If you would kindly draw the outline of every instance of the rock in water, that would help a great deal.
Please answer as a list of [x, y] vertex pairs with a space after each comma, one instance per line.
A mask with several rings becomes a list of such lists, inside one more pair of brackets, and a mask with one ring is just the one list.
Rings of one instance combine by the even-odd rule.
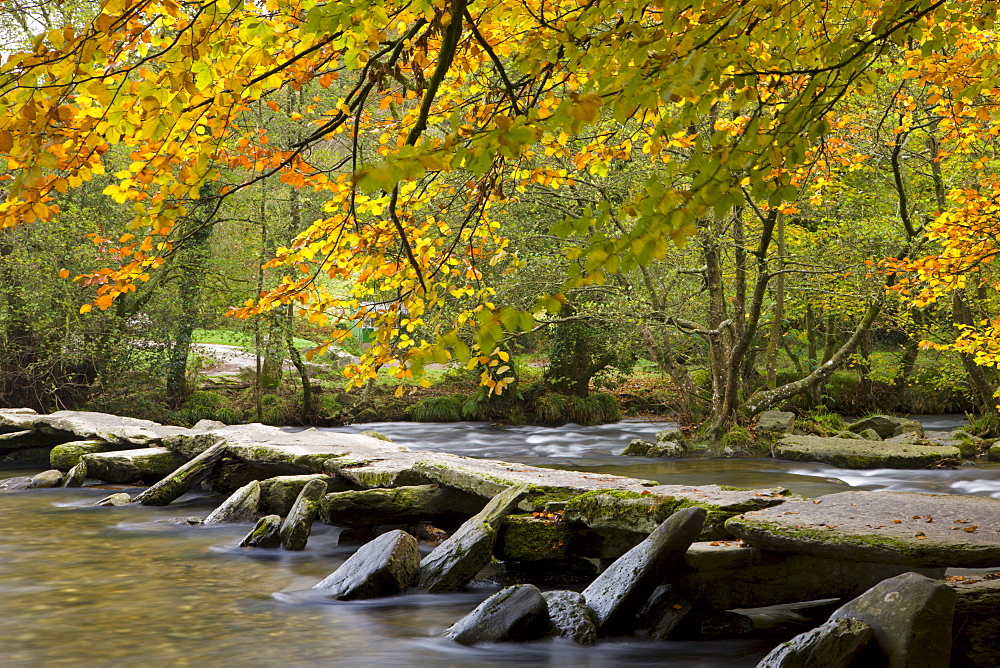
[[579, 644], [588, 646], [596, 643], [596, 629], [582, 594], [570, 591], [549, 591], [542, 595], [547, 604], [550, 623], [554, 632], [560, 636], [571, 640]]
[[318, 503], [327, 492], [327, 484], [321, 480], [312, 480], [303, 487], [287, 517], [280, 528], [280, 543], [287, 550], [299, 551], [304, 550], [311, 531], [311, 527], [318, 511]]
[[29, 489], [31, 486], [32, 478], [27, 476], [18, 476], [1, 480], [0, 481], [0, 490], [11, 490], [9, 491]]
[[956, 591], [946, 584], [915, 573], [908, 573], [883, 581], [860, 596], [850, 601], [833, 613], [830, 620], [855, 619], [865, 622], [873, 629], [873, 639], [864, 649], [859, 658], [859, 665], [884, 666], [891, 668], [946, 668], [949, 664], [952, 639], [952, 626], [956, 597]]
[[464, 523], [453, 535], [443, 542], [421, 561], [416, 584], [433, 592], [460, 590], [490, 561], [500, 521], [517, 507], [518, 503], [526, 496], [529, 490], [527, 484], [510, 487], [493, 497], [484, 509]]
[[123, 447], [101, 440], [87, 440], [85, 441], [71, 441], [57, 445], [50, 451], [50, 465], [54, 468], [61, 470], [68, 470], [77, 465], [84, 454], [121, 450]]
[[842, 618], [831, 620], [780, 645], [771, 652], [758, 664], [756, 668], [812, 668], [820, 666], [850, 666], [859, 653], [872, 636], [873, 630], [867, 623], [856, 619]]
[[204, 520], [204, 524], [231, 523], [249, 522], [257, 519], [261, 495], [261, 487], [259, 481], [255, 480], [240, 488], [229, 497]]
[[162, 506], [169, 504], [210, 475], [216, 465], [227, 453], [227, 447], [220, 443], [207, 449], [137, 496], [135, 502], [144, 505]]
[[314, 587], [328, 592], [331, 597], [341, 600], [367, 599], [395, 595], [409, 587], [415, 577], [420, 561], [420, 555], [416, 539], [403, 530], [394, 530], [379, 536], [363, 546], [338, 569]]
[[646, 539], [619, 558], [585, 589], [583, 593], [588, 606], [594, 614], [595, 623], [599, 632], [606, 633], [624, 630], [634, 618], [656, 585], [662, 582], [669, 569], [682, 557], [689, 546], [696, 540], [707, 517], [707, 510], [699, 507], [690, 507], [679, 510], [661, 523]]
[[536, 586], [528, 584], [505, 588], [487, 599], [474, 610], [446, 630], [445, 636], [463, 645], [508, 641], [529, 640], [539, 638], [547, 634], [549, 630], [547, 602]]
[[30, 487], [36, 489], [58, 487], [62, 481], [63, 475], [59, 470], [53, 469], [38, 474], [32, 477]]
[[677, 595], [672, 584], [668, 584], [657, 587], [638, 616], [637, 627], [650, 637], [656, 639], [667, 639], [674, 630], [692, 609], [691, 602]]
[[100, 506], [122, 506], [129, 505], [132, 501], [131, 497], [126, 493], [121, 492], [113, 494], [98, 501], [93, 505]]
[[87, 476], [87, 465], [82, 461], [70, 469], [64, 478], [61, 484], [64, 487], [82, 487]]
[[164, 448], [156, 447], [146, 447], [131, 450], [84, 454], [80, 460], [86, 462], [90, 477], [110, 482], [127, 483], [140, 479], [149, 483], [159, 481], [187, 460], [184, 456]]
[[278, 547], [281, 543], [280, 537], [281, 519], [279, 515], [269, 515], [260, 519], [248, 535], [240, 542], [240, 547], [251, 548], [249, 547], [270, 548]]

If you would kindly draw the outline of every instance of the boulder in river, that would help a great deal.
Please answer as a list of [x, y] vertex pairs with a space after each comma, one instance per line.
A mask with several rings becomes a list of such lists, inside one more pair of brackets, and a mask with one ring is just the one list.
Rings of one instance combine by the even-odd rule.
[[946, 584], [915, 573], [908, 573], [883, 581], [833, 613], [831, 620], [847, 618], [863, 621], [873, 629], [873, 637], [863, 650], [858, 660], [860, 665], [883, 666], [894, 668], [948, 668], [952, 639], [952, 626], [956, 597], [956, 591]]
[[961, 458], [961, 452], [957, 447], [946, 445], [920, 445], [871, 440], [834, 438], [805, 435], [787, 435], [775, 444], [773, 451], [776, 458], [797, 461], [816, 461], [843, 468], [856, 469], [888, 468], [901, 469], [914, 469], [923, 468], [945, 458]]
[[56, 469], [67, 471], [79, 463], [83, 455], [93, 453], [115, 451], [125, 449], [120, 445], [114, 444], [101, 440], [87, 440], [83, 441], [70, 441], [54, 446], [49, 455], [50, 465]]
[[618, 559], [585, 589], [583, 593], [588, 606], [594, 614], [595, 624], [600, 633], [612, 633], [625, 630], [634, 617], [639, 611], [656, 585], [662, 583], [675, 563], [681, 559], [688, 547], [697, 539], [708, 512], [699, 506], [679, 510], [661, 523], [645, 540]]
[[985, 573], [951, 578], [950, 586], [954, 588], [957, 595], [953, 625], [953, 640], [951, 658], [952, 665], [974, 668], [995, 668], [1000, 665], [1000, 594], [1000, 572]]
[[529, 492], [528, 485], [511, 486], [496, 496], [477, 514], [468, 520], [452, 535], [421, 560], [417, 581], [418, 586], [433, 591], [454, 591], [464, 588], [491, 559], [499, 524]]
[[511, 641], [530, 640], [542, 637], [549, 632], [548, 610], [546, 600], [535, 585], [525, 584], [506, 588], [489, 597], [474, 610], [447, 629], [444, 635], [458, 643], [465, 645]]
[[322, 480], [312, 480], [303, 487], [282, 525], [280, 531], [280, 543], [286, 550], [299, 551], [304, 550], [311, 532], [311, 526], [317, 514], [319, 501], [327, 491], [326, 483]]
[[123, 492], [119, 492], [110, 495], [98, 501], [93, 505], [100, 506], [112, 506], [116, 507], [125, 506], [131, 504], [132, 500], [129, 494]]
[[39, 473], [32, 477], [31, 482], [31, 487], [36, 489], [58, 487], [63, 479], [63, 474], [58, 470], [52, 469]]
[[61, 484], [64, 487], [82, 487], [87, 477], [87, 470], [85, 462], [80, 462], [69, 470], [66, 474]]
[[273, 548], [277, 547], [281, 544], [280, 533], [282, 523], [280, 515], [269, 515], [264, 517], [260, 518], [250, 533], [246, 535], [240, 543], [240, 547], [251, 548]]
[[0, 490], [6, 490], [11, 491], [22, 490], [31, 488], [32, 478], [29, 476], [18, 476], [0, 480]]
[[359, 549], [334, 572], [314, 587], [328, 593], [333, 599], [345, 600], [368, 599], [395, 595], [401, 593], [413, 582], [420, 560], [419, 548], [415, 539], [405, 531], [395, 530], [381, 535]]
[[325, 523], [338, 526], [371, 526], [409, 523], [441, 517], [458, 518], [458, 523], [482, 510], [486, 502], [480, 496], [438, 485], [421, 485], [344, 491], [327, 494], [320, 502], [320, 516]]
[[161, 447], [147, 447], [138, 449], [84, 454], [80, 460], [87, 463], [89, 477], [109, 482], [128, 483], [139, 480], [151, 484], [156, 482], [175, 470], [187, 460], [184, 456]]
[[[885, 579], [913, 570], [913, 566], [863, 561], [855, 559], [839, 559], [789, 552], [769, 552], [749, 547], [737, 541], [695, 542], [685, 553], [684, 568], [679, 568], [672, 580], [673, 596], [693, 602], [698, 608], [721, 610], [740, 608], [755, 608], [828, 598], [853, 598]], [[945, 568], [917, 568], [919, 572], [930, 577], [943, 577]]]
[[546, 592], [542, 594], [547, 604], [549, 620], [555, 634], [582, 645], [593, 645], [596, 641], [596, 629], [583, 595], [577, 592], [557, 590]]
[[621, 454], [624, 456], [635, 456], [655, 458], [682, 458], [687, 452], [686, 448], [683, 444], [673, 441], [658, 441], [655, 443], [650, 443], [641, 439], [633, 439]]
[[656, 639], [667, 639], [684, 618], [692, 610], [692, 604], [686, 599], [676, 594], [673, 585], [667, 584], [656, 587], [637, 617], [636, 627], [643, 635]]
[[913, 566], [992, 567], [1000, 564], [1000, 499], [977, 496], [940, 495], [905, 492], [868, 492], [858, 491], [826, 495], [808, 502], [750, 512], [729, 520], [726, 525], [729, 530], [753, 546], [769, 550], [795, 552], [833, 559], [878, 562]]
[[923, 436], [924, 432], [922, 424], [915, 420], [887, 415], [873, 415], [854, 422], [848, 426], [849, 430], [859, 434], [867, 429], [873, 429], [882, 440], [904, 433], [911, 432]]
[[227, 454], [226, 445], [219, 443], [207, 449], [169, 474], [136, 497], [134, 501], [142, 505], [161, 506], [168, 505], [206, 478], [211, 474], [214, 468]]
[[850, 666], [872, 636], [873, 630], [868, 624], [858, 619], [841, 618], [831, 620], [778, 646], [757, 664], [757, 668], [813, 668], [821, 666]]
[[288, 514], [301, 491], [308, 483], [314, 480], [321, 480], [329, 487], [330, 476], [323, 474], [306, 474], [304, 475], [276, 476], [260, 481], [261, 489], [261, 502], [263, 511], [284, 516]]
[[258, 510], [260, 505], [261, 489], [260, 482], [255, 480], [239, 489], [230, 496], [204, 520], [204, 524], [235, 523], [256, 521], [259, 514]]

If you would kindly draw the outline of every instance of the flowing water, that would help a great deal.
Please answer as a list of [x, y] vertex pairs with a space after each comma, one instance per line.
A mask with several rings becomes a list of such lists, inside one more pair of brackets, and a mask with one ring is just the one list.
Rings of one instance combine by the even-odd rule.
[[[107, 489], [55, 489], [0, 493], [0, 627], [5, 641], [0, 646], [0, 665], [167, 665], [504, 666], [753, 666], [777, 641], [653, 642], [633, 640], [604, 641], [594, 648], [580, 648], [560, 639], [476, 648], [459, 647], [436, 636], [497, 588], [486, 584], [462, 594], [436, 595], [417, 594], [367, 602], [336, 603], [309, 595], [276, 593], [307, 589], [338, 567], [357, 546], [337, 546], [338, 529], [317, 524], [307, 549], [302, 553], [237, 548], [248, 526], [196, 527], [165, 522], [169, 518], [206, 515], [219, 500], [191, 493], [167, 508], [95, 508], [90, 505], [109, 493]], [[940, 471], [847, 471], [819, 465], [752, 459], [660, 461], [616, 456], [631, 438], [651, 438], [665, 423], [625, 422], [597, 427], [498, 427], [480, 423], [438, 424], [386, 423], [345, 427], [336, 431], [378, 430], [414, 448], [647, 478], [670, 484], [722, 484], [746, 487], [783, 486], [810, 496], [856, 488], [943, 492], [1000, 496], [1000, 466], [991, 464]], [[0, 477], [29, 474], [37, 471], [0, 471]]]

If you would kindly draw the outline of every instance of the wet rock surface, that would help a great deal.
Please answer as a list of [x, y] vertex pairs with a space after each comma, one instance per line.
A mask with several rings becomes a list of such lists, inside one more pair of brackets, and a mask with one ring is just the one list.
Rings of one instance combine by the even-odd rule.
[[430, 591], [453, 591], [463, 589], [491, 559], [499, 523], [516, 508], [518, 504], [529, 492], [527, 485], [511, 486], [498, 494], [476, 515], [467, 521], [451, 536], [420, 561], [417, 585]]
[[280, 516], [276, 515], [269, 515], [260, 518], [252, 530], [243, 539], [240, 544], [240, 547], [249, 548], [275, 548], [281, 545], [280, 532], [282, 522]]
[[61, 484], [64, 487], [82, 487], [87, 477], [87, 472], [86, 463], [80, 462], [69, 470], [66, 474]]
[[286, 516], [290, 511], [302, 489], [310, 482], [316, 480], [322, 481], [327, 484], [328, 489], [331, 478], [324, 474], [308, 474], [310, 475], [276, 476], [260, 481], [261, 489], [261, 511]]
[[416, 540], [403, 530], [394, 530], [379, 536], [363, 546], [349, 558], [337, 570], [315, 586], [333, 598], [343, 600], [368, 599], [396, 595], [408, 588], [414, 580], [420, 560], [420, 554]]
[[207, 449], [169, 474], [136, 497], [135, 502], [145, 505], [159, 506], [168, 505], [206, 478], [213, 472], [214, 468], [228, 452], [224, 444], [218, 444]]
[[813, 668], [819, 666], [850, 666], [872, 636], [874, 630], [862, 620], [847, 618], [831, 620], [812, 630], [797, 636], [790, 641], [779, 645], [758, 664], [757, 668]]
[[858, 619], [873, 629], [872, 639], [863, 649], [858, 660], [862, 665], [887, 666], [894, 668], [946, 668], [949, 664], [951, 648], [952, 624], [956, 598], [956, 591], [944, 583], [913, 573], [907, 573], [884, 581], [846, 604], [833, 613], [831, 621], [842, 619]]
[[63, 471], [67, 471], [79, 463], [83, 455], [93, 453], [113, 451], [125, 449], [123, 446], [100, 440], [88, 440], [84, 441], [72, 441], [59, 444], [53, 447], [49, 455], [49, 460], [52, 467]]
[[130, 504], [132, 500], [129, 494], [122, 492], [118, 492], [110, 495], [96, 502], [94, 505], [99, 506], [116, 506], [114, 507], [124, 506]]
[[311, 480], [302, 489], [282, 525], [279, 534], [281, 546], [287, 550], [299, 551], [304, 550], [311, 532], [311, 527], [318, 511], [318, 502], [326, 492], [326, 483], [322, 480]]
[[547, 606], [549, 620], [555, 634], [582, 645], [593, 645], [597, 638], [596, 629], [582, 594], [570, 591], [550, 591], [542, 594]]
[[1000, 573], [994, 572], [979, 576], [966, 576], [949, 583], [955, 589], [957, 596], [953, 621], [953, 642], [951, 660], [952, 666], [967, 666], [977, 668], [994, 668], [1000, 665]]
[[11, 491], [31, 489], [32, 477], [28, 476], [17, 476], [0, 480], [0, 490], [6, 490]]
[[445, 637], [464, 645], [537, 639], [545, 635], [549, 632], [548, 610], [546, 601], [537, 587], [527, 584], [505, 588], [488, 598], [474, 610], [445, 631]]
[[887, 415], [874, 415], [855, 422], [848, 426], [849, 431], [860, 433], [871, 428], [882, 440], [905, 433], [915, 433], [920, 436], [924, 435], [922, 423], [911, 419]]
[[261, 495], [261, 486], [259, 481], [252, 481], [235, 492], [205, 518], [204, 524], [255, 522], [258, 518]]
[[58, 487], [63, 479], [63, 474], [59, 470], [51, 469], [37, 474], [31, 478], [30, 488], [36, 489]]
[[481, 497], [438, 485], [422, 485], [345, 491], [328, 494], [321, 500], [320, 515], [325, 523], [340, 526], [372, 526], [397, 523], [408, 523], [443, 516], [469, 517], [480, 511], [486, 505]]
[[679, 510], [661, 523], [645, 540], [618, 559], [594, 580], [583, 592], [588, 606], [594, 615], [595, 624], [600, 633], [624, 632], [639, 611], [655, 586], [665, 580], [671, 568], [681, 559], [688, 548], [697, 538], [707, 515], [703, 508], [693, 507]]
[[726, 525], [729, 530], [753, 546], [770, 550], [796, 552], [829, 558], [919, 566], [990, 567], [1000, 565], [1000, 498], [897, 492], [844, 492], [820, 497], [810, 502], [749, 512], [728, 521]]
[[861, 439], [850, 439], [800, 435], [786, 435], [773, 447], [774, 457], [795, 461], [818, 461], [842, 468], [857, 469], [887, 468], [910, 469], [919, 469], [945, 458], [961, 458], [961, 452], [957, 447], [946, 445], [921, 445]]
[[186, 461], [184, 457], [167, 449], [158, 447], [151, 447], [138, 449], [86, 454], [81, 457], [81, 461], [86, 463], [89, 477], [108, 482], [127, 483], [142, 481], [150, 484], [158, 481], [175, 470]]

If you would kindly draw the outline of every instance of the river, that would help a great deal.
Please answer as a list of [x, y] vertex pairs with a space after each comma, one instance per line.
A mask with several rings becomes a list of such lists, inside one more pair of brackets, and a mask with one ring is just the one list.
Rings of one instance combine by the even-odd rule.
[[[337, 546], [338, 528], [317, 524], [306, 551], [244, 550], [236, 547], [247, 526], [196, 527], [166, 523], [167, 518], [206, 515], [220, 500], [191, 493], [169, 507], [93, 508], [92, 503], [110, 492], [103, 489], [55, 489], [0, 493], [0, 624], [4, 637], [1, 663], [5, 666], [65, 665], [422, 666], [727, 666], [753, 666], [777, 641], [651, 642], [626, 639], [605, 641], [593, 648], [580, 648], [560, 639], [478, 648], [461, 648], [436, 636], [497, 588], [486, 584], [462, 594], [436, 595], [416, 594], [369, 602], [338, 603], [301, 595], [273, 595], [306, 589], [336, 569], [357, 546]], [[979, 466], [937, 471], [847, 471], [824, 466], [763, 459], [654, 460], [616, 456], [632, 437], [649, 438], [665, 423], [624, 422], [594, 427], [501, 427], [480, 423], [437, 424], [385, 423], [338, 428], [334, 431], [378, 430], [412, 448], [647, 478], [670, 484], [721, 484], [745, 487], [783, 486], [809, 496], [860, 488], [1000, 496], [1000, 465], [982, 462]], [[38, 472], [0, 470], [0, 478]]]

